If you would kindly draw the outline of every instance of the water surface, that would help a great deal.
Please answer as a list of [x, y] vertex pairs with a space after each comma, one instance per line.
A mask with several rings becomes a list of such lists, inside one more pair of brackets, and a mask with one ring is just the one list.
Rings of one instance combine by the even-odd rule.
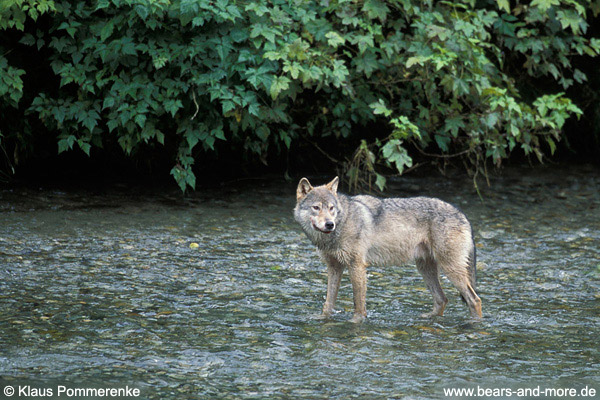
[[405, 177], [391, 183], [389, 196], [431, 195], [457, 204], [473, 222], [478, 252], [478, 290], [483, 301], [484, 321], [474, 324], [449, 281], [441, 282], [450, 300], [444, 317], [426, 320], [418, 316], [431, 308], [431, 298], [414, 266], [370, 269], [367, 302], [369, 319], [358, 327], [347, 322], [352, 314], [351, 288], [346, 274], [342, 283], [337, 314], [325, 321], [317, 318], [325, 295], [326, 275], [324, 266], [293, 220], [295, 184], [272, 180], [232, 183], [183, 198], [175, 191], [154, 191], [137, 194], [124, 188], [104, 190], [7, 189], [0, 192], [0, 391], [4, 386], [137, 387], [146, 399], [278, 399], [349, 399], [444, 398], [444, 388], [594, 387], [600, 393], [600, 172], [592, 167], [552, 168], [531, 170], [511, 169], [492, 179], [492, 188], [484, 188], [482, 204], [468, 177]]

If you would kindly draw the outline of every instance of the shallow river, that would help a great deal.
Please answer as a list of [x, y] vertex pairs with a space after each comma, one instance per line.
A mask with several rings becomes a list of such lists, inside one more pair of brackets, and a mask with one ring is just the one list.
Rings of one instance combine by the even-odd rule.
[[261, 180], [226, 185], [219, 189], [202, 190], [184, 199], [177, 191], [136, 193], [121, 186], [108, 190], [44, 190], [21, 188], [0, 191], [0, 391], [11, 385], [18, 392], [24, 386], [37, 390], [52, 389], [55, 399], [59, 385], [69, 388], [138, 388], [142, 399], [352, 399], [447, 398], [446, 389], [463, 388], [478, 390], [570, 388], [600, 392], [600, 171], [591, 167], [531, 169], [509, 169], [493, 179], [491, 188], [483, 187], [483, 203], [468, 178], [406, 177], [391, 183], [389, 196], [431, 195], [457, 204], [473, 222], [478, 253], [478, 290], [483, 302], [484, 321], [474, 323], [447, 279], [441, 282], [450, 301], [444, 317], [424, 319], [418, 315], [431, 309], [431, 298], [414, 266], [370, 269], [367, 302], [369, 317], [360, 327], [347, 322], [352, 315], [351, 287], [345, 274], [335, 316], [329, 320], [318, 319], [325, 293], [326, 269], [292, 218], [296, 183]]

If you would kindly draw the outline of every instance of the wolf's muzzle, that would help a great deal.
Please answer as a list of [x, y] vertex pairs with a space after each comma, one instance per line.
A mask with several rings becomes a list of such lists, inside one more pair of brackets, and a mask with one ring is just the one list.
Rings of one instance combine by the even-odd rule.
[[313, 221], [312, 220], [312, 225], [314, 229], [322, 233], [328, 234], [332, 232], [335, 228], [335, 223], [332, 221], [326, 221], [324, 225], [324, 229], [319, 228], [315, 222]]

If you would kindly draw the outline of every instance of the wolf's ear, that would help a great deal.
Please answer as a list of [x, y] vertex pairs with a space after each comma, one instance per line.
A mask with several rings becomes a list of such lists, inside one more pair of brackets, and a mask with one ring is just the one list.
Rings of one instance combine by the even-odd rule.
[[307, 178], [302, 178], [299, 183], [297, 189], [297, 200], [299, 200], [306, 196], [313, 188]]
[[333, 192], [335, 195], [337, 192], [337, 190], [339, 182], [339, 178], [336, 176], [333, 180], [326, 185], [326, 188]]

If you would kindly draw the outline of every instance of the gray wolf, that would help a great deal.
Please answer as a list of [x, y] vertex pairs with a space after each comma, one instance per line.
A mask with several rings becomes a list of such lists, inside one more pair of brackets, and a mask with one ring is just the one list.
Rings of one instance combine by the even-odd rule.
[[348, 196], [337, 192], [339, 180], [338, 176], [325, 185], [313, 187], [305, 177], [301, 179], [297, 188], [297, 202], [294, 212], [295, 219], [308, 237], [317, 247], [327, 266], [328, 278], [326, 299], [323, 308], [323, 316], [330, 316], [334, 309], [343, 270], [348, 269], [353, 290], [354, 308], [353, 322], [359, 323], [367, 317], [366, 304], [367, 265], [384, 266], [401, 265], [414, 261], [433, 297], [433, 310], [422, 317], [441, 316], [448, 301], [440, 285], [439, 276], [440, 271], [444, 273], [458, 290], [469, 309], [472, 317], [479, 319], [482, 315], [480, 298], [475, 291], [476, 271], [476, 257], [471, 226], [465, 215], [454, 206], [439, 199], [424, 197], [383, 199], [367, 195]]

